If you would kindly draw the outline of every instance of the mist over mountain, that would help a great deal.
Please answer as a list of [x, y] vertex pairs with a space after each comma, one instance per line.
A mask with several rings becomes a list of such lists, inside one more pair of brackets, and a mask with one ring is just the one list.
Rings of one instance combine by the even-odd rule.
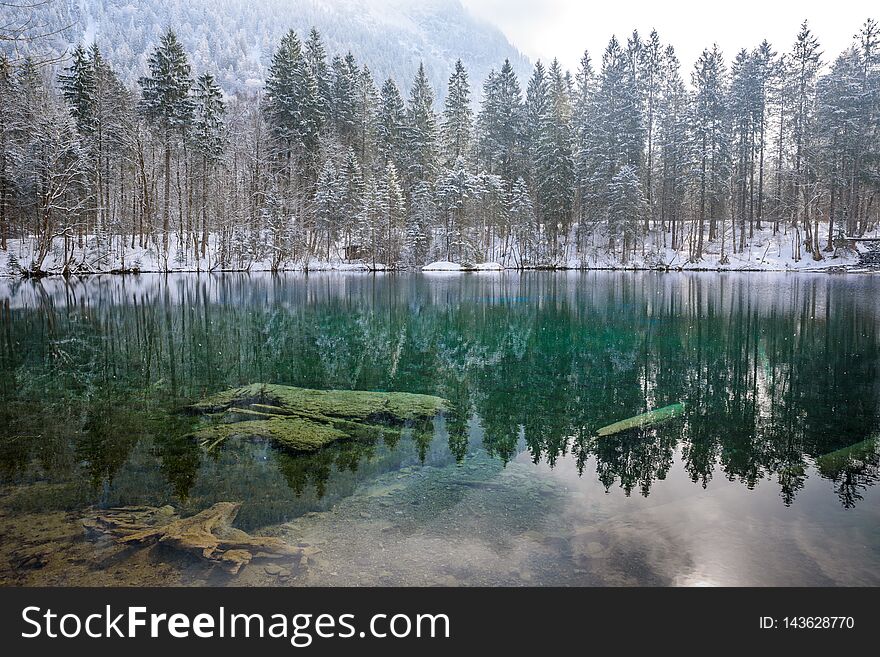
[[[455, 61], [460, 57], [468, 70], [475, 91], [492, 68], [498, 69], [507, 57], [523, 80], [528, 75], [530, 63], [497, 28], [471, 15], [458, 0], [59, 0], [29, 9], [3, 7], [4, 14], [17, 13], [19, 20], [27, 14], [33, 34], [57, 32], [31, 46], [37, 55], [58, 56], [79, 43], [96, 41], [124, 81], [131, 84], [146, 71], [146, 59], [163, 31], [172, 26], [189, 53], [195, 73], [213, 71], [227, 93], [262, 85], [271, 55], [283, 34], [292, 27], [304, 40], [313, 25], [321, 32], [330, 56], [351, 51], [359, 62], [368, 64], [378, 82], [390, 76], [407, 89], [421, 60], [438, 95], [442, 97]], [[7, 43], [2, 46], [9, 53], [16, 44]]]

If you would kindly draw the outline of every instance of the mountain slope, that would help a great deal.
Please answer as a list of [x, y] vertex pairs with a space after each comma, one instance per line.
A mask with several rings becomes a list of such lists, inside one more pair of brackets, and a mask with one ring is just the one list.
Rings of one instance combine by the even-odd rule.
[[148, 51], [167, 27], [173, 27], [191, 56], [195, 72], [213, 71], [228, 92], [262, 84], [270, 57], [281, 36], [292, 27], [304, 40], [311, 26], [316, 26], [324, 38], [329, 56], [352, 51], [359, 62], [369, 64], [377, 83], [390, 76], [407, 89], [419, 62], [423, 61], [439, 98], [445, 93], [446, 82], [456, 59], [461, 58], [470, 72], [472, 90], [476, 93], [491, 68], [497, 68], [508, 57], [521, 77], [528, 75], [529, 62], [496, 28], [472, 16], [457, 0], [57, 0], [35, 10], [43, 15], [31, 16], [35, 25], [48, 25], [55, 29], [66, 28], [40, 45], [57, 55], [78, 42], [96, 40], [125, 81], [132, 83], [144, 72]]

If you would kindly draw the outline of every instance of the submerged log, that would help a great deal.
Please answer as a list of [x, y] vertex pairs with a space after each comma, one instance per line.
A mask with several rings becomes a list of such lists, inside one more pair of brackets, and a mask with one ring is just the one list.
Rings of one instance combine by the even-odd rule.
[[684, 401], [644, 413], [606, 426], [601, 428], [597, 431], [597, 435], [601, 437], [612, 435], [629, 429], [638, 428], [642, 428], [659, 424], [682, 415], [687, 407]]
[[816, 458], [816, 464], [823, 473], [837, 473], [858, 462], [864, 463], [872, 458], [876, 458], [880, 447], [880, 437], [872, 437], [865, 440], [820, 456]]
[[388, 427], [402, 427], [408, 423], [431, 420], [446, 409], [447, 402], [439, 397], [411, 393], [340, 390], [318, 390], [279, 385], [259, 383], [220, 392], [191, 406], [190, 411], [206, 416], [206, 424], [193, 434], [206, 449], [212, 449], [231, 436], [267, 439], [282, 447], [301, 452], [315, 451], [335, 441], [371, 436]]
[[275, 559], [306, 556], [310, 548], [290, 545], [278, 537], [254, 536], [232, 526], [241, 504], [229, 502], [220, 502], [190, 517], [181, 518], [175, 514], [171, 507], [131, 507], [106, 510], [84, 520], [83, 525], [89, 532], [110, 535], [118, 544], [147, 546], [157, 544], [192, 554], [202, 559], [219, 565], [232, 574], [238, 573], [241, 568], [255, 558], [264, 559]]

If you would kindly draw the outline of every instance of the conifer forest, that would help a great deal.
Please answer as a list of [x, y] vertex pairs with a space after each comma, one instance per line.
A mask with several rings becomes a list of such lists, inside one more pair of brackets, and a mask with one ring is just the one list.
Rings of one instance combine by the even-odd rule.
[[460, 60], [448, 72], [446, 89], [433, 89], [424, 65], [412, 70], [410, 79], [376, 79], [355, 52], [329, 52], [318, 29], [301, 34], [291, 30], [276, 43], [263, 86], [224, 91], [211, 70], [197, 70], [172, 28], [149, 47], [145, 74], [133, 84], [104, 57], [102, 42], [84, 43], [52, 61], [3, 54], [0, 67], [0, 247], [6, 273], [343, 268], [414, 269], [439, 260], [462, 264], [495, 263], [505, 268], [682, 267], [764, 266], [773, 259], [795, 269], [830, 265], [853, 257], [857, 238], [875, 231], [880, 213], [880, 25], [871, 19], [854, 28], [853, 45], [840, 54], [825, 53], [807, 22], [794, 29], [791, 44], [758, 43], [729, 54], [709, 45], [690, 69], [680, 65], [675, 49], [656, 32], [611, 39], [602, 53], [585, 52], [576, 71], [565, 70], [558, 61], [535, 62], [530, 78], [521, 80], [509, 60], [500, 61], [484, 80], [474, 80]]

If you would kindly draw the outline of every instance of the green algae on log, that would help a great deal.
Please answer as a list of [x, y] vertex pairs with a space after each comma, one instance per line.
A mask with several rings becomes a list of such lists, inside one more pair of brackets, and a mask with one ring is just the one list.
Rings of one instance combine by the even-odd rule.
[[859, 463], [865, 463], [872, 459], [876, 459], [880, 446], [880, 437], [872, 437], [865, 440], [820, 456], [816, 458], [816, 464], [821, 472], [826, 475], [838, 474], [842, 471]]
[[597, 431], [597, 435], [601, 437], [615, 434], [633, 428], [641, 428], [661, 423], [674, 418], [678, 417], [684, 413], [686, 406], [684, 401], [644, 413], [606, 426], [601, 428]]
[[409, 423], [431, 420], [448, 407], [446, 401], [438, 397], [413, 393], [336, 390], [319, 390], [280, 385], [256, 383], [247, 386], [222, 391], [191, 406], [190, 410], [211, 417], [215, 422], [195, 432], [195, 437], [209, 450], [232, 436], [265, 438], [285, 448], [303, 452], [314, 451], [339, 440], [375, 437], [388, 427], [401, 427]]

